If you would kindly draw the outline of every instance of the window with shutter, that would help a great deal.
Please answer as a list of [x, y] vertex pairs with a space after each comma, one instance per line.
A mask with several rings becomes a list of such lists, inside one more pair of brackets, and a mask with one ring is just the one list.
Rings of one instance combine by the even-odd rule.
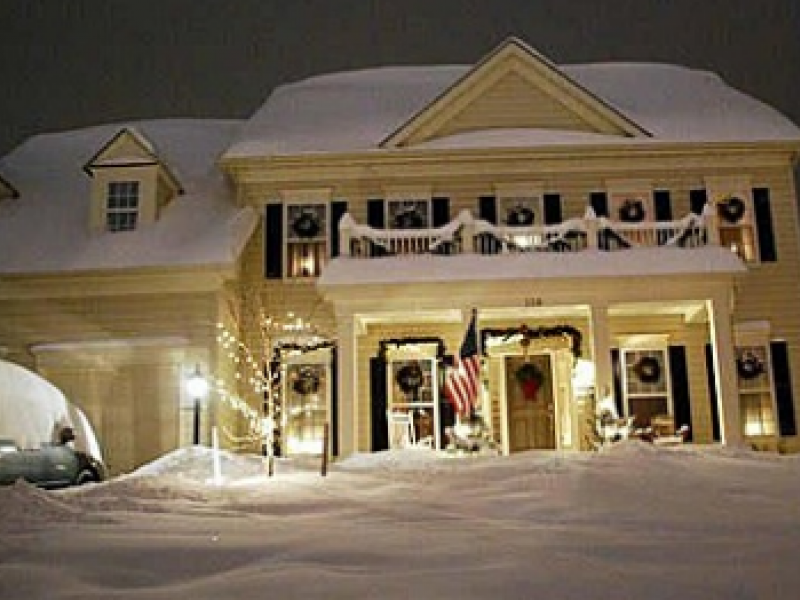
[[328, 207], [327, 203], [286, 204], [286, 276], [290, 278], [305, 278], [318, 277], [327, 258], [327, 250], [329, 233], [328, 218]]

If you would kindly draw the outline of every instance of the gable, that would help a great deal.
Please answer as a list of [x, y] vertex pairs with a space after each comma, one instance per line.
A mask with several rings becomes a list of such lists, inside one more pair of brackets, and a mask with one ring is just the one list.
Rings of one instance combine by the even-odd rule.
[[493, 129], [523, 128], [593, 133], [626, 137], [642, 137], [650, 135], [646, 130], [573, 80], [546, 58], [512, 37], [503, 44], [436, 99], [419, 112], [383, 141], [382, 147], [410, 146], [430, 140], [466, 132]]
[[125, 128], [119, 132], [86, 163], [84, 170], [92, 177], [96, 170], [104, 168], [117, 168], [151, 166], [157, 167], [177, 193], [182, 193], [182, 188], [176, 176], [158, 156], [152, 144], [142, 134], [131, 128]]

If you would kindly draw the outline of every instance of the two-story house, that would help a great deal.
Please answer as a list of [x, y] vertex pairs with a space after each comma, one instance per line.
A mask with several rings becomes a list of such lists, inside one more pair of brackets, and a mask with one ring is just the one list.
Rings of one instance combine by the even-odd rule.
[[[585, 449], [597, 410], [609, 411], [645, 427], [656, 417], [689, 427], [692, 441], [796, 450], [796, 400], [800, 395], [799, 236], [794, 171], [800, 152], [800, 130], [770, 107], [733, 89], [713, 74], [670, 65], [619, 63], [558, 66], [519, 40], [509, 39], [473, 66], [386, 67], [316, 77], [278, 88], [251, 118], [243, 122], [152, 122], [34, 138], [0, 162], [0, 171], [19, 191], [19, 198], [0, 201], [0, 342], [8, 358], [34, 366], [58, 384], [91, 418], [120, 471], [187, 441], [192, 403], [181, 383], [198, 365], [215, 383], [203, 409], [203, 441], [212, 423], [220, 426], [223, 443], [234, 447], [258, 417], [273, 417], [282, 453], [318, 452], [324, 439], [337, 456], [390, 447], [386, 413], [412, 411], [416, 436], [442, 448], [454, 412], [441, 389], [474, 310], [483, 355], [479, 409], [503, 453], [535, 449]], [[264, 393], [264, 357], [273, 357], [271, 379]], [[51, 184], [58, 173], [71, 184], [60, 189]], [[519, 379], [534, 372], [535, 390]]]

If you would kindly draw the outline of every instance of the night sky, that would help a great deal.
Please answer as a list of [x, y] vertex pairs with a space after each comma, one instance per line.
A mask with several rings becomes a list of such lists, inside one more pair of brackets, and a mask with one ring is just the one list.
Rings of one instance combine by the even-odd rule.
[[159, 0], [0, 0], [0, 156], [33, 134], [127, 119], [170, 117], [246, 118], [262, 103], [276, 85], [316, 74], [378, 65], [474, 63], [509, 35], [519, 37], [559, 64], [613, 60], [667, 62], [715, 71], [732, 85], [767, 102], [800, 124], [800, 0]]

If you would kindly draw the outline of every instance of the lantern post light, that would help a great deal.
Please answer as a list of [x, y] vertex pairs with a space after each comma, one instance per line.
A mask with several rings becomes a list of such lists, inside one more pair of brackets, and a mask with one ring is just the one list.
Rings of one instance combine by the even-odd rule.
[[201, 372], [199, 364], [197, 364], [194, 372], [188, 379], [186, 383], [186, 388], [194, 403], [193, 441], [194, 445], [198, 445], [200, 441], [201, 404], [207, 393], [209, 385], [206, 379]]

